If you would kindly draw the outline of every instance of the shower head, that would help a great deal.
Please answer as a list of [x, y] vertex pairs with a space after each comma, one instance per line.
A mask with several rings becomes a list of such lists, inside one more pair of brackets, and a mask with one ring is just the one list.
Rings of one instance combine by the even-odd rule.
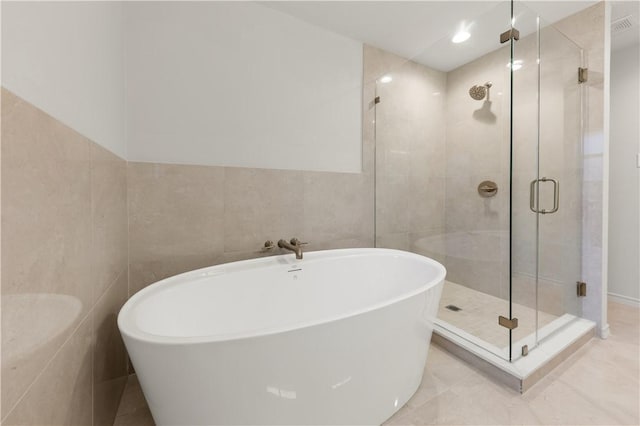
[[482, 100], [487, 96], [488, 90], [492, 85], [492, 83], [491, 82], [487, 82], [483, 85], [475, 85], [469, 89], [469, 95], [475, 100]]

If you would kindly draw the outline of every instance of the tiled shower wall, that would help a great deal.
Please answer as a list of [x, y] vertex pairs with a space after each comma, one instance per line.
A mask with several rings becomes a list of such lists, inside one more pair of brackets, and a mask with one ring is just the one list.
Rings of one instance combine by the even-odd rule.
[[[509, 240], [513, 242], [513, 302], [530, 307], [536, 307], [551, 314], [576, 313], [575, 282], [581, 279], [580, 244], [582, 157], [580, 133], [580, 87], [577, 81], [577, 69], [581, 65], [579, 49], [553, 27], [544, 27], [540, 34], [540, 58], [541, 62], [540, 93], [538, 97], [538, 42], [535, 34], [521, 38], [515, 45], [513, 58], [522, 62], [522, 68], [514, 71], [513, 92], [513, 111], [509, 110], [510, 99], [509, 48], [503, 47], [448, 73], [446, 165], [447, 169], [446, 194], [446, 263], [449, 280], [503, 299], [509, 298]], [[558, 179], [561, 187], [561, 207], [556, 214], [540, 216], [538, 225], [529, 205], [530, 183], [538, 174], [538, 166], [540, 175]], [[470, 86], [492, 82], [488, 100], [478, 101], [472, 99], [468, 93]], [[482, 198], [476, 188], [484, 180], [496, 181], [499, 190], [494, 197]], [[550, 185], [541, 184], [541, 205], [549, 210], [553, 204]], [[513, 197], [512, 235], [509, 237], [510, 173]], [[538, 296], [536, 301], [536, 252], [540, 254]], [[513, 166], [510, 157], [510, 113], [513, 121]], [[540, 133], [538, 129], [538, 98], [540, 103]], [[536, 249], [538, 228], [540, 251]]]
[[[509, 254], [509, 68], [509, 49], [502, 48], [447, 73], [441, 73], [386, 52], [369, 49], [369, 67], [376, 67], [377, 78], [389, 72], [394, 78], [391, 83], [377, 85], [377, 93], [380, 97], [376, 120], [377, 171], [376, 192], [377, 246], [409, 250], [441, 260], [447, 268], [449, 280], [498, 297], [507, 298], [509, 294], [508, 264]], [[602, 280], [602, 218], [603, 111], [604, 3], [600, 3], [544, 29], [541, 34], [541, 53], [544, 64], [541, 85], [541, 174], [559, 179], [561, 183], [561, 209], [556, 214], [540, 218], [540, 282], [537, 302], [535, 295], [535, 216], [529, 210], [529, 182], [535, 177], [537, 97], [536, 38], [530, 35], [516, 43], [516, 59], [524, 59], [524, 67], [515, 73], [514, 102], [514, 298], [518, 304], [537, 307], [552, 314], [577, 313], [583, 308], [586, 317], [598, 322]], [[580, 53], [567, 37], [585, 49], [591, 77], [582, 89], [586, 95], [584, 153], [580, 144], [579, 95], [576, 82]], [[492, 81], [489, 101], [474, 101], [468, 94], [469, 87]], [[477, 185], [484, 180], [494, 180], [499, 188], [496, 197], [483, 198], [478, 195]], [[591, 289], [586, 299], [580, 300], [575, 295], [575, 281], [582, 279], [589, 281]]]
[[126, 378], [126, 354], [116, 323], [117, 312], [128, 296], [127, 252], [126, 162], [7, 90], [2, 89], [2, 363], [2, 424], [58, 424], [107, 425], [112, 424]]
[[333, 173], [141, 163], [128, 163], [130, 247], [130, 282], [131, 294], [160, 279], [185, 271], [216, 264], [273, 254], [288, 253], [277, 248], [265, 252], [261, 250], [265, 241], [296, 237], [309, 243], [306, 250], [351, 247], [370, 247], [373, 243], [372, 184], [368, 174]]
[[417, 63], [376, 48], [365, 47], [365, 68], [375, 80], [387, 74], [393, 79], [385, 83], [379, 81], [376, 86], [376, 93], [380, 101], [376, 109], [376, 246], [408, 250], [427, 255], [442, 261], [444, 253], [433, 250], [431, 241], [443, 233], [445, 221], [444, 211], [445, 191], [445, 125], [446, 73], [434, 70]]
[[[446, 235], [442, 244], [447, 255], [444, 261], [448, 271], [448, 280], [491, 295], [504, 298], [508, 296], [501, 284], [508, 280], [509, 158], [508, 124], [509, 120], [509, 75], [505, 65], [509, 62], [508, 51], [503, 48], [492, 52], [447, 73], [446, 132], [446, 178], [445, 223]], [[481, 85], [491, 81], [487, 99], [476, 101], [469, 96], [469, 89], [475, 85]], [[485, 180], [496, 182], [498, 190], [494, 197], [487, 198], [480, 197], [477, 187]]]

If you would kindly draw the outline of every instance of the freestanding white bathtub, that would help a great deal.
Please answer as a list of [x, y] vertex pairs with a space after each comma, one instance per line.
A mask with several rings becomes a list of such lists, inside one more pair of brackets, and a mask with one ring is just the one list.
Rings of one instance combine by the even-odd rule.
[[304, 253], [303, 261], [290, 254], [224, 264], [189, 272], [160, 281], [135, 294], [119, 312], [118, 325], [155, 421], [158, 425], [267, 424], [381, 424], [406, 403], [420, 385], [446, 271], [442, 265], [428, 258], [403, 251], [383, 249], [347, 249]]

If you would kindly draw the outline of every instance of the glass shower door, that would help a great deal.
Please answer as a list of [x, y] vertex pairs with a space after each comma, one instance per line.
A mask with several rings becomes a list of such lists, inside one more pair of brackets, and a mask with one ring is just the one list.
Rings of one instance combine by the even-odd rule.
[[556, 210], [553, 214], [539, 214], [538, 245], [538, 342], [567, 322], [581, 316], [581, 300], [577, 293], [577, 283], [582, 280], [582, 224], [583, 147], [581, 111], [583, 85], [579, 80], [579, 70], [583, 65], [582, 49], [555, 28], [541, 21], [540, 40], [540, 112], [539, 173], [541, 177], [555, 178], [558, 187], [554, 193], [540, 189], [540, 208], [555, 202]]
[[514, 27], [520, 30], [535, 27], [535, 31], [520, 40], [512, 40], [512, 62], [510, 66], [512, 88], [511, 117], [512, 170], [511, 223], [511, 265], [512, 315], [520, 320], [518, 328], [511, 330], [511, 360], [525, 355], [541, 341], [580, 314], [580, 304], [576, 291], [576, 283], [581, 277], [582, 154], [581, 119], [581, 94], [578, 78], [578, 69], [581, 65], [581, 49], [552, 26], [548, 25], [533, 11], [515, 2], [513, 19]]

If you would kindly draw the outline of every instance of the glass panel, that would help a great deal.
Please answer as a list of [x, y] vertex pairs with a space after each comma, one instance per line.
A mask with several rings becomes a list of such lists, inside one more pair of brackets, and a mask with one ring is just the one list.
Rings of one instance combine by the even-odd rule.
[[[538, 187], [539, 167], [539, 102], [539, 68], [538, 64], [539, 36], [537, 15], [519, 2], [514, 2], [514, 14], [513, 25], [520, 33], [519, 41], [512, 40], [513, 53], [513, 61], [510, 67], [512, 83], [512, 142], [512, 191], [511, 214], [511, 260], [512, 316], [518, 319], [518, 327], [512, 331], [512, 361], [522, 353], [522, 346], [527, 345], [530, 350], [534, 347], [538, 318], [537, 302], [538, 236], [539, 215], [531, 210], [531, 187]], [[539, 201], [534, 198], [534, 206]]]
[[[539, 340], [548, 335], [554, 326], [546, 327], [551, 315], [563, 318], [554, 325], [560, 325], [571, 316], [581, 316], [581, 304], [576, 292], [576, 282], [581, 280], [582, 204], [583, 163], [581, 121], [581, 85], [578, 81], [578, 69], [581, 65], [582, 53], [580, 48], [552, 26], [543, 26], [540, 35], [540, 175], [558, 180], [558, 211], [552, 214], [541, 215], [539, 220], [538, 309]], [[554, 203], [552, 187], [548, 185], [540, 193], [540, 204], [546, 206]]]
[[514, 26], [521, 31], [521, 39], [513, 43], [512, 96], [512, 235], [512, 302], [513, 316], [518, 318], [518, 328], [512, 332], [512, 360], [521, 356], [523, 346], [533, 349], [541, 339], [571, 319], [567, 314], [579, 315], [579, 306], [575, 286], [581, 275], [581, 193], [582, 171], [580, 105], [581, 99], [577, 76], [581, 58], [581, 50], [553, 27], [545, 24], [535, 13], [517, 1], [514, 5]]
[[[511, 12], [510, 2], [504, 2], [476, 19], [460, 21], [472, 36], [466, 42], [454, 44], [451, 34], [427, 49], [411, 61], [374, 49], [370, 50], [380, 68], [375, 89], [381, 101], [376, 107], [376, 246], [414, 251], [444, 263], [448, 273], [441, 301], [438, 321], [450, 331], [507, 359], [510, 346], [508, 329], [498, 325], [498, 315], [509, 316], [509, 92], [509, 74], [510, 52], [509, 43], [500, 44], [499, 34], [510, 28]], [[456, 57], [460, 59], [443, 64], [443, 56]], [[486, 181], [497, 184], [497, 193], [493, 194], [490, 183], [481, 184]]]

